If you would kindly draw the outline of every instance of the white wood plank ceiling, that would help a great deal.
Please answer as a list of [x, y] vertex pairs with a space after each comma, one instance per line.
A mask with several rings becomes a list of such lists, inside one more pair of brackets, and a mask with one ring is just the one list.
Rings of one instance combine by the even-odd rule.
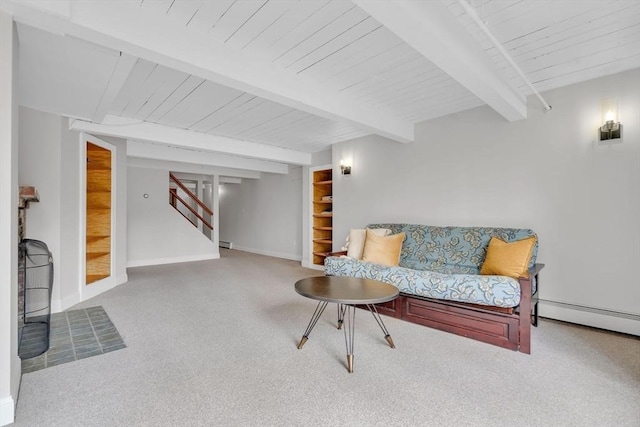
[[346, 124], [333, 121], [298, 110], [243, 92], [143, 60], [138, 60], [109, 113], [115, 115], [214, 135], [218, 135], [308, 152], [318, 151], [335, 142], [361, 136], [367, 133]]
[[[481, 2], [476, 1], [478, 13], [537, 89], [543, 91], [587, 80], [640, 66], [640, 1], [562, 0], [523, 0], [515, 1], [493, 0]], [[480, 43], [487, 53], [521, 91], [531, 93], [495, 48], [464, 11], [457, 0], [447, 0], [448, 7], [470, 34]]]
[[[411, 142], [415, 123], [486, 104], [510, 120], [526, 118], [525, 96], [532, 91], [464, 8], [464, 0], [433, 0], [422, 2], [402, 0], [178, 0], [62, 1], [36, 5], [7, 0], [1, 4], [18, 22], [100, 45], [112, 63], [119, 51], [124, 54], [108, 78], [85, 75], [101, 95], [85, 113], [68, 106], [74, 99], [73, 82], [59, 78], [60, 91], [69, 93], [63, 114], [71, 111], [94, 130], [125, 119], [130, 123], [183, 129], [186, 141], [194, 132], [211, 136], [211, 150], [241, 156], [248, 151], [221, 150], [216, 138], [223, 138], [227, 148], [233, 140], [254, 144], [254, 157], [284, 163], [307, 163], [274, 148], [304, 153], [318, 152], [334, 143], [373, 133], [403, 142]], [[466, 0], [538, 92], [602, 76], [640, 67], [640, 2], [636, 0]], [[38, 109], [38, 92], [23, 95], [27, 105]], [[37, 43], [29, 42], [25, 56], [33, 59], [38, 54]], [[58, 74], [43, 66], [39, 72], [65, 75], [62, 62]], [[38, 80], [38, 71], [31, 70], [26, 78]], [[54, 111], [52, 99], [39, 102]], [[113, 133], [126, 138], [126, 126]], [[22, 86], [29, 92], [29, 80]]]

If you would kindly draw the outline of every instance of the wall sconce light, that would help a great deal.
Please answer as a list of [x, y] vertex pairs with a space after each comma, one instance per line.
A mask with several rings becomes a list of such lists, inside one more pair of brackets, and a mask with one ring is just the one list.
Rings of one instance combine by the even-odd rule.
[[344, 160], [341, 160], [340, 164], [341, 174], [344, 175], [350, 175], [351, 173], [351, 166], [345, 164]]
[[618, 113], [617, 102], [609, 100], [602, 103], [602, 107], [603, 121], [605, 122], [599, 129], [600, 141], [622, 138], [621, 137], [622, 126], [618, 120]]

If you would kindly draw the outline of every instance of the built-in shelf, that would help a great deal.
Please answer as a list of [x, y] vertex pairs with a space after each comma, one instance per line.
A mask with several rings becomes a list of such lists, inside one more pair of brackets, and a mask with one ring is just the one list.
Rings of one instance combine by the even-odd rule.
[[101, 257], [108, 256], [110, 256], [110, 252], [87, 252], [86, 255], [87, 260], [92, 260], [97, 259]]
[[324, 239], [320, 238], [321, 239], [313, 239], [313, 241], [319, 243], [332, 244], [332, 240], [328, 239]]
[[323, 266], [325, 258], [332, 252], [333, 238], [332, 233], [333, 229], [332, 225], [333, 212], [332, 206], [333, 202], [332, 197], [332, 170], [329, 166], [328, 168], [320, 169], [311, 172], [312, 192], [313, 196], [312, 223], [312, 264], [318, 266]]
[[112, 211], [111, 200], [112, 189], [111, 184], [112, 151], [87, 141], [86, 146], [86, 222], [85, 277], [87, 285], [94, 282], [110, 276], [111, 264], [111, 215]]
[[91, 283], [101, 280], [110, 276], [110, 274], [97, 274], [91, 275], [93, 274], [88, 274], [87, 273], [86, 278], [87, 283]]

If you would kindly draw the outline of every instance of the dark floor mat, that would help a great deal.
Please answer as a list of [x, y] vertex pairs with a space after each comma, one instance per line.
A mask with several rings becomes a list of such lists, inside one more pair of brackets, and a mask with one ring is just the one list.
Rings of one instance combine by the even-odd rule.
[[102, 307], [98, 306], [85, 309], [73, 310], [51, 315], [50, 338], [50, 345], [48, 351], [36, 357], [22, 360], [22, 372], [26, 373], [69, 362], [90, 357], [125, 348], [126, 346], [118, 331]]

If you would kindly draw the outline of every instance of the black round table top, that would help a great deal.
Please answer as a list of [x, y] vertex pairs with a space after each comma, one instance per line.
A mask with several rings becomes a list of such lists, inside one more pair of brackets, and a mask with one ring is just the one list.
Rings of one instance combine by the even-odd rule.
[[386, 302], [395, 299], [399, 294], [399, 290], [395, 286], [375, 280], [351, 277], [327, 276], [319, 276], [302, 279], [295, 283], [295, 290], [299, 294], [312, 299], [342, 304], [373, 304]]

